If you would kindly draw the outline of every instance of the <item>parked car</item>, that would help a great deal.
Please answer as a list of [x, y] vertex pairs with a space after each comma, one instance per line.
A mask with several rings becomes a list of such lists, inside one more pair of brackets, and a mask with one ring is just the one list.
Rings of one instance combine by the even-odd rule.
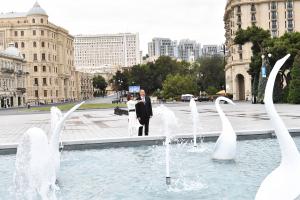
[[199, 96], [198, 99], [199, 102], [207, 101], [211, 101], [213, 99], [208, 96]]
[[193, 97], [194, 99], [194, 96], [190, 94], [184, 94], [182, 95], [181, 96], [181, 101], [184, 102], [189, 102]]

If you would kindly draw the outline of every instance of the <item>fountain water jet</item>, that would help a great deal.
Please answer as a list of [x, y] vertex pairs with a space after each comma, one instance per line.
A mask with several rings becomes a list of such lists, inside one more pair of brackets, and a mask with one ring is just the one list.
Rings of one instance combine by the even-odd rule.
[[232, 127], [231, 123], [225, 115], [223, 111], [220, 106], [220, 101], [225, 101], [229, 103], [234, 105], [234, 103], [229, 99], [225, 97], [218, 97], [215, 102], [216, 108], [218, 112], [222, 122], [222, 131], [216, 143], [212, 157], [213, 159], [222, 160], [230, 160], [235, 159], [236, 153], [236, 134]]
[[281, 162], [279, 166], [264, 179], [256, 195], [255, 200], [293, 200], [299, 198], [300, 192], [299, 183], [300, 185], [300, 155], [298, 150], [284, 123], [277, 112], [274, 106], [273, 99], [273, 92], [275, 80], [277, 75], [279, 71], [286, 61], [290, 56], [289, 53], [288, 55], [281, 59], [277, 61], [268, 79], [267, 86], [266, 84], [264, 103], [265, 101], [265, 107], [275, 131], [280, 148], [281, 152]]
[[190, 106], [192, 116], [193, 126], [193, 143], [194, 147], [197, 147], [197, 124], [199, 120], [199, 114], [197, 108], [196, 102], [195, 102], [194, 98], [191, 98], [189, 106]]
[[83, 102], [75, 106], [63, 116], [58, 108], [51, 108], [51, 119], [50, 142], [45, 131], [39, 128], [30, 128], [23, 136], [17, 148], [16, 163], [16, 169], [14, 179], [16, 193], [16, 197], [18, 200], [27, 199], [34, 199], [36, 198], [44, 200], [49, 200], [47, 199], [56, 200], [55, 192], [56, 188], [55, 182], [57, 178], [60, 165], [59, 140], [62, 129], [65, 121], [70, 115], [73, 112], [81, 106], [84, 102]]
[[160, 116], [163, 122], [163, 131], [166, 137], [165, 141], [166, 149], [166, 159], [165, 157], [166, 163], [166, 184], [169, 185], [171, 184], [170, 167], [170, 145], [172, 136], [171, 135], [171, 129], [172, 125], [174, 128], [177, 124], [177, 119], [173, 111], [163, 105], [162, 105], [155, 109], [157, 115]]

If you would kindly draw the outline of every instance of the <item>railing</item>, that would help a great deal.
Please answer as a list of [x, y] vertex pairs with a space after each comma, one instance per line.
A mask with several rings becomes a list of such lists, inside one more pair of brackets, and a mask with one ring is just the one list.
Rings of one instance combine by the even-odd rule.
[[4, 73], [13, 73], [16, 71], [14, 69], [6, 68], [1, 68], [1, 72]]

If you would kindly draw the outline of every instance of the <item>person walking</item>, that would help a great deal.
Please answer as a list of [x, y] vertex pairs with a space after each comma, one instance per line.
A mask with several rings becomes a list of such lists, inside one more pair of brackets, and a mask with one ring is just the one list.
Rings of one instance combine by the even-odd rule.
[[138, 136], [142, 136], [143, 134], [143, 125], [145, 128], [144, 130], [145, 136], [148, 136], [149, 132], [149, 123], [150, 119], [153, 115], [152, 108], [151, 100], [150, 97], [146, 96], [146, 94], [144, 90], [142, 90], [144, 89], [140, 90], [139, 96], [137, 99], [138, 102], [135, 107], [136, 107], [136, 112], [137, 118], [142, 126], [140, 127], [139, 128]]
[[130, 137], [136, 135], [140, 126], [142, 126], [137, 119], [136, 113], [136, 109], [135, 107], [137, 103], [138, 102], [133, 99], [133, 95], [132, 94], [128, 94], [127, 99], [128, 117], [128, 132]]

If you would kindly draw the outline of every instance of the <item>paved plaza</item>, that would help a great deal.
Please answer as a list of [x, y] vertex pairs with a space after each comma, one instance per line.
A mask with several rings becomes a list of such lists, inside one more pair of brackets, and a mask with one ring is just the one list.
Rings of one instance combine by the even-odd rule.
[[[75, 141], [82, 141], [97, 140], [115, 138], [124, 138], [128, 137], [127, 126], [127, 115], [120, 116], [114, 115], [113, 109], [98, 109], [94, 110], [88, 110], [76, 111], [66, 123], [62, 136], [62, 140], [66, 142]], [[5, 115], [3, 110], [0, 119], [0, 146], [6, 144], [17, 144], [21, 137], [28, 128], [33, 127], [40, 127], [49, 133], [50, 125], [50, 112], [44, 112], [28, 113], [25, 111], [12, 113]], [[221, 106], [230, 120], [235, 130], [239, 131], [272, 130], [269, 119], [265, 112], [264, 105], [253, 105], [249, 103], [237, 103], [236, 106], [225, 104]], [[197, 103], [200, 116], [198, 125], [202, 127], [200, 132], [208, 134], [214, 132], [220, 132], [221, 128], [221, 123], [213, 103]], [[192, 123], [190, 111], [188, 103], [177, 103], [165, 105], [175, 112], [178, 122], [178, 127], [173, 130], [173, 134], [180, 135], [190, 135], [192, 132]], [[296, 105], [290, 105], [280, 104], [275, 106], [288, 128], [300, 128], [300, 106]], [[162, 122], [155, 114], [150, 123], [150, 136], [156, 136], [161, 135]], [[160, 105], [156, 104], [152, 106], [155, 108]]]

